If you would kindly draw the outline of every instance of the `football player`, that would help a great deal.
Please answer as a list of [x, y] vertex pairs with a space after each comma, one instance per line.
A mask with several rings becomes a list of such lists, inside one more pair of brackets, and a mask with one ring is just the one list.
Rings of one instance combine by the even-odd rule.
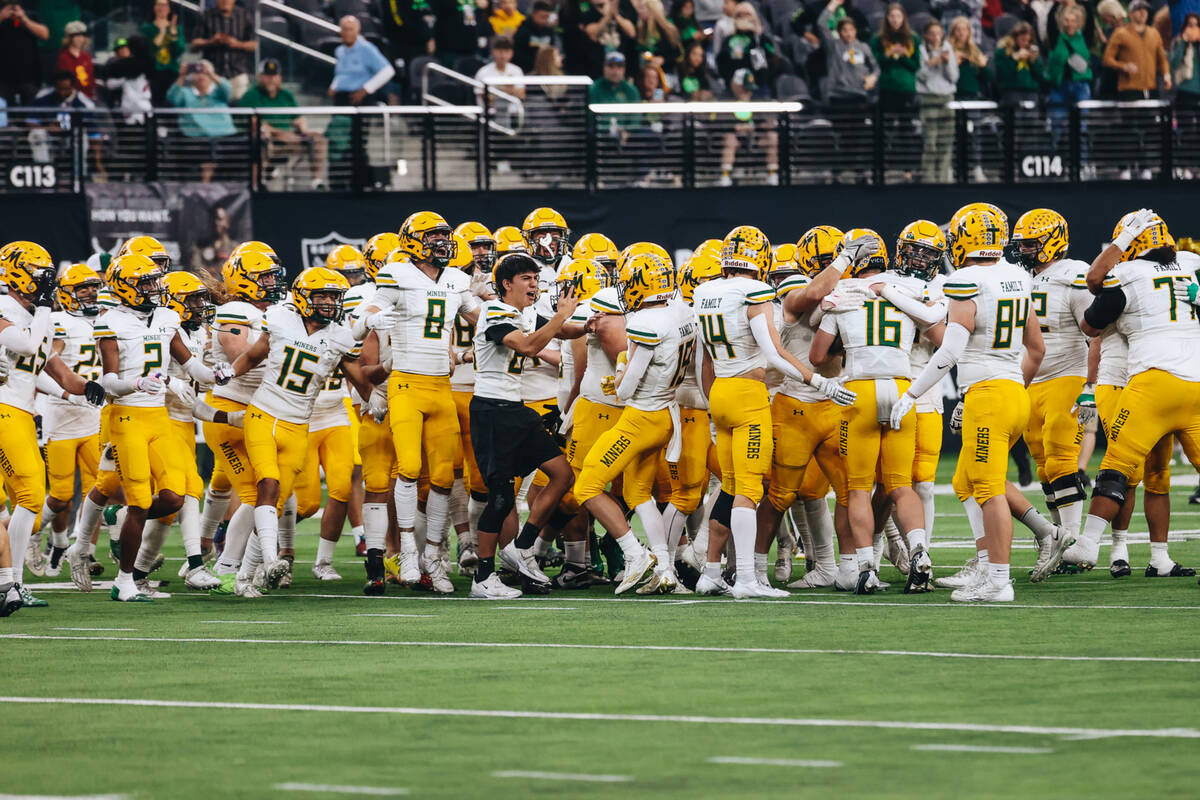
[[957, 271], [945, 284], [944, 292], [949, 301], [948, 324], [938, 351], [891, 410], [893, 427], [916, 405], [917, 399], [932, 388], [957, 364], [959, 385], [965, 390], [963, 417], [963, 444], [952, 483], [978, 539], [983, 538], [976, 580], [953, 591], [951, 598], [956, 601], [1010, 601], [1014, 598], [1010, 577], [1012, 519], [1006, 495], [1007, 452], [1028, 423], [1030, 400], [1025, 387], [1039, 368], [1044, 350], [1037, 314], [1031, 307], [1031, 278], [1025, 270], [1001, 260], [1008, 237], [1007, 220], [981, 203], [962, 207], [952, 218], [948, 239], [952, 263]]
[[613, 241], [603, 234], [597, 233], [588, 233], [578, 239], [573, 248], [571, 254], [573, 259], [588, 259], [594, 262], [605, 274], [606, 283], [613, 286], [616, 281], [616, 269], [619, 252]]

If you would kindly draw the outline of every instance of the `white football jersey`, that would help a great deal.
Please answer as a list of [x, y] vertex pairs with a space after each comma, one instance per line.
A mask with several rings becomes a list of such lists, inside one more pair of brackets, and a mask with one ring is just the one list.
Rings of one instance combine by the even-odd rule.
[[[924, 333], [929, 328], [918, 324], [919, 332], [910, 354], [912, 366], [912, 375], [915, 377], [921, 373], [937, 349]], [[917, 400], [916, 408], [918, 413], [936, 412], [941, 414], [943, 410], [942, 388], [940, 382], [933, 386]], [[946, 300], [942, 289], [947, 278], [944, 274], [940, 273], [925, 285], [924, 300], [927, 304]]]
[[[50, 353], [50, 339], [53, 334], [53, 324], [50, 329], [37, 354], [29, 356], [23, 356], [1, 349], [9, 363], [9, 377], [7, 382], [0, 386], [0, 404], [7, 405], [33, 413], [36, 391], [36, 377], [44, 368]], [[33, 314], [20, 305], [18, 301], [10, 295], [0, 295], [0, 317], [20, 328], [28, 328], [32, 322]]]
[[[526, 359], [522, 374], [522, 401], [527, 402], [536, 402], [557, 398], [559, 370], [558, 366], [534, 356]], [[540, 297], [538, 303], [524, 310], [525, 328], [532, 331], [537, 328], [539, 318], [548, 319], [546, 312], [552, 317], [555, 312], [549, 306], [548, 300], [544, 305]], [[560, 341], [554, 338], [545, 349], [559, 351]]]
[[1031, 304], [1032, 279], [1027, 271], [1000, 259], [995, 264], [970, 266], [959, 269], [947, 279], [943, 291], [950, 300], [973, 300], [976, 305], [974, 330], [970, 335], [963, 355], [958, 362], [958, 385], [964, 391], [975, 383], [988, 380], [1005, 379], [1024, 384], [1022, 365], [1024, 350], [1023, 335]]
[[766, 362], [750, 329], [746, 307], [772, 301], [775, 295], [774, 289], [766, 283], [746, 277], [712, 279], [698, 286], [693, 293], [693, 309], [699, 321], [699, 333], [712, 361], [716, 377], [736, 377], [765, 366]]
[[[816, 309], [809, 315], [790, 323], [785, 320], [782, 307], [776, 313], [776, 326], [785, 349], [810, 369], [816, 371], [810, 360], [811, 346], [822, 317], [820, 310]], [[827, 398], [805, 382], [798, 381], [785, 375], [779, 387], [778, 393], [806, 402], [819, 402]], [[794, 275], [786, 279], [786, 286], [794, 287], [790, 290], [801, 290], [810, 283], [810, 278], [804, 275]]]
[[349, 418], [344, 401], [348, 395], [347, 382], [339, 364], [326, 380], [316, 397], [309, 419], [309, 432], [315, 432], [329, 428], [349, 426]]
[[1173, 290], [1176, 282], [1190, 282], [1196, 277], [1177, 261], [1167, 264], [1138, 259], [1117, 265], [1105, 281], [1104, 287], [1111, 287], [1114, 279], [1126, 298], [1125, 308], [1115, 323], [1116, 329], [1125, 335], [1128, 343], [1128, 374], [1129, 378], [1151, 369], [1162, 370], [1183, 380], [1197, 382], [1200, 378], [1200, 332], [1193, 306], [1176, 301]]
[[[602, 379], [607, 376], [614, 376], [616, 372], [616, 363], [607, 353], [595, 334], [587, 333], [587, 362], [580, 384], [580, 395], [591, 402], [617, 407], [621, 407], [615, 396], [605, 394], [602, 390]], [[622, 314], [616, 287], [605, 287], [595, 294], [589, 303], [589, 308], [593, 313]]]
[[[181, 339], [194, 358], [203, 359], [208, 332], [206, 328], [191, 332], [180, 326], [179, 333]], [[172, 392], [166, 392], [166, 405], [170, 419], [186, 422], [194, 422], [193, 410], [190, 405], [184, 406]], [[168, 373], [172, 381], [192, 382], [183, 366], [170, 359]]]
[[[220, 305], [216, 310], [212, 332], [212, 356], [214, 360], [231, 363], [235, 360], [226, 353], [220, 342], [220, 332], [242, 331], [246, 333], [248, 345], [256, 341], [260, 335], [260, 328], [264, 312], [255, 306], [245, 301], [236, 300]], [[245, 405], [249, 404], [265, 373], [265, 364], [260, 364], [239, 377], [234, 378], [224, 385], [215, 386], [212, 391], [214, 396], [231, 400]]]
[[456, 268], [444, 268], [435, 282], [416, 266], [405, 261], [385, 265], [377, 275], [375, 296], [368, 304], [382, 309], [395, 308], [402, 314], [390, 332], [393, 370], [432, 376], [448, 376], [450, 372], [450, 349], [453, 333], [453, 323], [460, 311], [471, 312], [479, 306], [470, 289], [470, 278]]
[[343, 297], [343, 308], [346, 315], [352, 315], [363, 303], [372, 299], [376, 292], [376, 283], [369, 281], [364, 282], [350, 288]]
[[653, 348], [653, 356], [641, 380], [627, 403], [631, 407], [645, 411], [658, 411], [666, 408], [675, 400], [676, 392], [688, 373], [694, 373], [696, 338], [695, 317], [690, 307], [681, 301], [671, 300], [666, 305], [638, 310], [626, 315], [626, 330], [629, 341], [639, 346]]
[[1086, 376], [1087, 366], [1088, 338], [1078, 326], [1093, 298], [1087, 287], [1086, 276], [1089, 265], [1081, 261], [1063, 258], [1032, 277], [1032, 308], [1037, 313], [1045, 345], [1045, 355], [1033, 381], [1035, 383], [1066, 376]]
[[[99, 381], [101, 369], [98, 347], [94, 337], [94, 318], [73, 315], [59, 310], [51, 315], [54, 340], [63, 342], [63, 348], [58, 355], [64, 364], [86, 381]], [[86, 437], [99, 432], [101, 408], [64, 400], [53, 395], [46, 398], [42, 426], [48, 442]]]
[[[167, 376], [171, 342], [181, 326], [179, 314], [170, 309], [160, 306], [147, 314], [121, 306], [106, 310], [98, 317], [94, 331], [97, 341], [104, 339], [115, 339], [118, 345], [119, 359], [118, 378], [131, 382], [158, 373]], [[113, 405], [132, 407], [165, 407], [166, 392], [155, 395], [137, 391], [113, 399]]]
[[289, 306], [277, 305], [266, 310], [259, 330], [271, 338], [263, 381], [254, 393], [250, 404], [278, 419], [297, 424], [308, 423], [317, 394], [345, 356], [357, 357], [357, 344], [348, 328], [338, 323], [329, 324], [309, 334], [302, 316]]
[[[572, 342], [568, 340], [560, 342], [560, 359], [559, 376], [557, 392], [558, 405], [565, 413], [566, 407], [574, 382], [575, 368]], [[574, 313], [567, 321], [569, 325], [584, 325], [590, 315], [587, 304], [581, 304]]]
[[[473, 339], [475, 331], [475, 325], [460, 317], [455, 317], [453, 333], [453, 345], [456, 352], [470, 351], [473, 345]], [[469, 392], [473, 390], [475, 380], [474, 367], [472, 363], [460, 363], [455, 366], [450, 378], [452, 391]]]
[[[376, 290], [376, 283], [368, 281], [351, 288], [343, 298], [343, 309], [347, 317], [357, 317], [365, 307], [365, 303], [374, 297]], [[391, 358], [390, 340], [387, 331], [375, 330], [379, 343], [379, 360], [381, 365], [390, 370]], [[343, 382], [353, 404], [357, 406], [364, 405], [363, 399], [359, 397], [357, 390], [347, 382]], [[387, 387], [387, 381], [375, 386], [371, 396], [378, 395], [386, 399]]]
[[504, 345], [502, 341], [493, 341], [488, 335], [489, 330], [502, 326], [508, 326], [528, 333], [524, 316], [518, 309], [498, 299], [493, 299], [483, 304], [476, 327], [474, 339], [475, 365], [475, 396], [517, 402], [521, 402], [521, 380], [526, 358]]
[[1129, 376], [1128, 369], [1128, 346], [1125, 336], [1113, 324], [1102, 330], [1100, 337], [1100, 356], [1097, 373], [1096, 385], [1123, 387], [1128, 383]]
[[[918, 332], [916, 323], [885, 298], [875, 296], [865, 300], [854, 310], [825, 315], [820, 325], [820, 330], [840, 337], [845, 351], [846, 364], [842, 374], [848, 380], [899, 378], [910, 378], [912, 367], [910, 353]], [[844, 281], [847, 286], [859, 286], [865, 290], [870, 284], [881, 282], [893, 285], [916, 299], [924, 299], [924, 286], [919, 280], [889, 272], [869, 276], [869, 277]]]

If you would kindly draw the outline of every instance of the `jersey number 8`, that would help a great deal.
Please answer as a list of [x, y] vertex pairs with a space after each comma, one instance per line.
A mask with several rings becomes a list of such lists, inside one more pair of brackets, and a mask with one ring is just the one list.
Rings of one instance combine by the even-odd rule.
[[1008, 298], [998, 300], [996, 311], [996, 325], [993, 343], [993, 349], [1010, 349], [1018, 329], [1022, 334], [1028, 318], [1030, 301], [1025, 298]]

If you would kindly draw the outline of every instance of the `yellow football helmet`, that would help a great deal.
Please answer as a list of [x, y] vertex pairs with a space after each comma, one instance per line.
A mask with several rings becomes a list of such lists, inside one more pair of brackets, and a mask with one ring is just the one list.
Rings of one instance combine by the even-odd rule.
[[1046, 208], [1038, 208], [1026, 212], [1016, 221], [1005, 255], [1008, 260], [1031, 271], [1041, 266], [1050, 264], [1064, 257], [1068, 248], [1068, 230], [1065, 218], [1057, 212]]
[[649, 253], [636, 253], [626, 260], [620, 270], [618, 280], [618, 294], [623, 310], [627, 313], [635, 311], [648, 303], [667, 300], [674, 295], [676, 287], [674, 269], [670, 264], [656, 255]]
[[649, 242], [637, 242], [626, 247], [618, 256], [616, 267], [618, 279], [621, 274], [625, 264], [635, 255], [644, 254], [654, 255], [673, 268], [673, 262], [668, 252], [660, 245]]
[[844, 232], [830, 225], [820, 225], [807, 230], [797, 243], [797, 261], [800, 271], [810, 277], [814, 277], [831, 264], [841, 250]]
[[521, 230], [513, 226], [502, 226], [496, 229], [495, 235], [497, 253], [502, 254], [510, 252], [527, 252], [527, 248]]
[[240, 253], [236, 252], [231, 256], [223, 275], [225, 287], [231, 297], [251, 302], [261, 302], [272, 303], [281, 300], [286, 290], [286, 275], [276, 259], [266, 252], [256, 249], [247, 249]]
[[719, 257], [709, 252], [703, 252], [690, 258], [681, 269], [678, 282], [681, 297], [690, 305], [693, 300], [693, 294], [696, 287], [712, 279], [721, 277], [721, 266]]
[[577, 259], [584, 258], [593, 260], [602, 268], [608, 271], [611, 276], [615, 269], [619, 256], [619, 252], [613, 241], [603, 234], [597, 233], [588, 233], [581, 237], [575, 244], [572, 250], [572, 257]]
[[955, 226], [955, 222], [960, 216], [973, 211], [987, 211], [996, 216], [1003, 225], [1005, 237], [1009, 236], [1009, 226], [1007, 214], [1004, 211], [994, 204], [982, 202], [975, 202], [966, 205], [957, 210], [951, 219], [950, 228], [952, 231]]
[[400, 247], [399, 235], [391, 232], [383, 232], [370, 237], [363, 250], [363, 256], [365, 264], [365, 271], [369, 280], [374, 281], [379, 271], [387, 261], [388, 255]]
[[874, 270], [885, 271], [888, 267], [888, 257], [886, 245], [880, 235], [872, 229], [862, 228], [854, 228], [845, 233], [843, 239], [843, 247], [850, 241], [866, 236], [875, 238], [879, 246], [877, 251], [861, 263], [851, 265], [846, 277], [858, 277], [864, 272]]
[[98, 273], [84, 263], [78, 263], [68, 267], [59, 275], [55, 292], [55, 299], [62, 310], [75, 316], [94, 317], [99, 314], [98, 296], [103, 283]]
[[124, 242], [118, 251], [117, 256], [132, 254], [144, 255], [155, 261], [165, 272], [171, 269], [170, 257], [161, 242], [152, 236], [144, 235], [137, 235]]
[[186, 271], [175, 271], [167, 274], [163, 279], [164, 306], [179, 313], [184, 329], [195, 331], [212, 322], [216, 311], [209, 288], [196, 276]]
[[462, 270], [467, 270], [473, 265], [473, 258], [470, 246], [466, 239], [457, 233], [452, 233], [452, 238], [455, 244], [453, 257], [449, 263], [449, 266]]
[[0, 270], [4, 275], [4, 281], [10, 291], [24, 296], [36, 305], [48, 304], [53, 295], [55, 283], [55, 269], [49, 253], [38, 244], [27, 241], [15, 241], [0, 248]]
[[[1121, 260], [1128, 260], [1139, 257], [1149, 251], [1161, 247], [1175, 247], [1175, 241], [1161, 217], [1155, 213], [1155, 223], [1146, 229], [1134, 239], [1124, 253]], [[1122, 217], [1114, 229], [1112, 237], [1114, 241], [1135, 212], [1130, 212]]]
[[722, 239], [706, 239], [695, 248], [692, 255], [695, 256], [705, 253], [709, 254], [718, 259], [719, 259], [723, 245]]
[[798, 249], [796, 245], [791, 243], [784, 243], [775, 247], [772, 256], [772, 263], [768, 274], [769, 282], [777, 288], [787, 278], [800, 273], [800, 269], [797, 261]]
[[530, 255], [543, 264], [557, 263], [558, 260], [570, 253], [570, 231], [563, 216], [553, 208], [541, 207], [530, 212], [524, 220], [521, 228], [522, 236]]
[[405, 220], [399, 231], [400, 249], [406, 253], [413, 262], [428, 263], [439, 269], [447, 266], [455, 254], [451, 228], [441, 215], [427, 211], [420, 211], [412, 214]]
[[350, 284], [342, 274], [326, 267], [314, 267], [305, 270], [298, 275], [292, 285], [293, 302], [298, 313], [306, 319], [327, 323], [341, 322], [343, 314], [343, 297], [350, 288]]
[[952, 265], [956, 268], [963, 266], [966, 260], [971, 258], [988, 259], [997, 259], [1001, 257], [1008, 242], [1007, 222], [994, 211], [982, 204], [973, 204], [955, 214], [947, 235], [947, 241], [950, 249]]
[[927, 220], [917, 220], [906, 226], [901, 232], [897, 241], [895, 255], [895, 269], [902, 274], [912, 276], [924, 281], [932, 280], [938, 273], [945, 254], [947, 244], [946, 237], [937, 224]]
[[325, 266], [342, 274], [351, 286], [363, 283], [366, 279], [366, 260], [362, 253], [352, 245], [342, 244], [331, 250], [327, 256]]
[[758, 279], [763, 281], [767, 279], [771, 264], [772, 253], [770, 241], [762, 231], [754, 226], [740, 225], [731, 230], [724, 239], [720, 256], [722, 271], [734, 270], [755, 272]]
[[123, 305], [136, 310], [147, 311], [162, 304], [163, 289], [162, 280], [165, 274], [162, 267], [148, 256], [132, 253], [114, 258], [109, 268], [109, 273], [112, 277], [108, 287]]
[[557, 308], [557, 294], [562, 292], [566, 287], [570, 287], [581, 303], [586, 302], [601, 289], [610, 285], [608, 272], [591, 258], [575, 258], [558, 275], [555, 282], [555, 291], [554, 304]]
[[476, 221], [469, 221], [460, 224], [454, 231], [468, 243], [468, 251], [472, 254], [473, 266], [483, 272], [489, 272], [496, 261], [496, 241], [492, 233], [487, 227]]
[[282, 267], [281, 260], [272, 247], [264, 242], [256, 240], [252, 240], [237, 245], [233, 250], [222, 267], [222, 281], [228, 284], [228, 271], [236, 257], [248, 252], [255, 252], [267, 255], [277, 266]]

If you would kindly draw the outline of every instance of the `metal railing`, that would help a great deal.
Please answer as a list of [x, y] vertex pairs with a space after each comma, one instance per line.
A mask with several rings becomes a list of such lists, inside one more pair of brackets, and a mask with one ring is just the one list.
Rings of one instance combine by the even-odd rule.
[[215, 180], [244, 183], [257, 191], [294, 191], [327, 188], [340, 191], [412, 191], [550, 188], [678, 187], [930, 183], [1053, 183], [1104, 180], [1185, 180], [1200, 176], [1200, 111], [1174, 109], [1164, 102], [1089, 102], [1061, 108], [966, 102], [905, 114], [885, 114], [875, 107], [823, 109], [801, 103], [589, 104], [587, 79], [530, 78], [498, 82], [522, 87], [525, 99], [478, 81], [462, 85], [494, 102], [408, 106], [194, 109], [157, 109], [147, 112], [21, 108], [0, 111], [0, 192], [80, 192], [87, 183], [108, 181]]

